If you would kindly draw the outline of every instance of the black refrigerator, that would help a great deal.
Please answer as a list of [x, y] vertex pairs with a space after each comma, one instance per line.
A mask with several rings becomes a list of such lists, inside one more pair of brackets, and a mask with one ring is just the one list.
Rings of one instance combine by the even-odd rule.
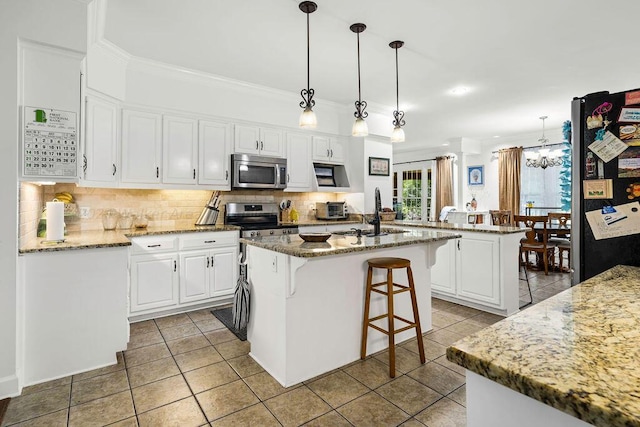
[[[640, 215], [634, 204], [640, 207], [640, 150], [640, 89], [617, 93], [599, 92], [574, 99], [572, 103], [571, 130], [572, 156], [572, 195], [571, 262], [574, 272], [572, 283], [577, 284], [618, 264], [640, 266], [640, 234], [635, 233], [604, 238], [602, 232], [607, 232], [607, 227], [627, 227], [628, 221], [638, 219], [629, 212]], [[589, 146], [595, 142], [612, 143], [611, 147], [617, 146], [618, 150], [623, 149], [621, 142], [628, 147], [605, 163]], [[617, 219], [622, 218], [620, 205], [632, 216], [614, 223]], [[600, 225], [594, 230], [587, 216], [594, 222], [597, 217]], [[599, 152], [607, 159], [606, 153]], [[589, 186], [585, 189], [584, 180]]]

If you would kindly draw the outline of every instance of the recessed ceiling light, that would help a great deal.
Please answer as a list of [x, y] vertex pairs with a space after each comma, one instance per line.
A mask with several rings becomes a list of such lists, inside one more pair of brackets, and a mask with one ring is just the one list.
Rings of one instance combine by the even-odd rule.
[[457, 96], [461, 96], [466, 94], [470, 92], [470, 88], [468, 87], [463, 86], [459, 86], [450, 90], [450, 93]]
[[494, 135], [493, 138], [500, 138], [500, 135]]
[[447, 142], [442, 144], [444, 146], [449, 146], [449, 143]]

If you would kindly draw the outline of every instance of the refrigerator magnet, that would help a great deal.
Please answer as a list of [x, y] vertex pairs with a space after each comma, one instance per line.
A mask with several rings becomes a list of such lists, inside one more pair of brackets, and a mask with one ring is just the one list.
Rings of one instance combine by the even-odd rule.
[[629, 186], [626, 190], [627, 194], [628, 192], [627, 198], [631, 200], [640, 197], [640, 183], [633, 183], [629, 185]]
[[626, 92], [625, 95], [625, 105], [629, 105], [640, 104], [640, 91], [633, 91], [631, 92]]
[[[619, 155], [629, 147], [609, 131], [605, 131], [600, 139], [596, 135], [596, 140], [588, 146], [590, 150], [606, 163]], [[601, 129], [597, 132], [599, 133], [604, 130]]]
[[617, 122], [630, 123], [640, 123], [640, 108], [622, 107], [620, 113], [619, 117]]
[[584, 180], [583, 185], [584, 199], [613, 199], [613, 179], [597, 179], [595, 180]]

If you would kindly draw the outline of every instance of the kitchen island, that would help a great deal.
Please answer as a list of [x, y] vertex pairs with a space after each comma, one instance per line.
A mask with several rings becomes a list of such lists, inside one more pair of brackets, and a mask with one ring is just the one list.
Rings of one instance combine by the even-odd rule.
[[[376, 257], [401, 257], [411, 260], [419, 307], [421, 328], [425, 332], [431, 329], [430, 269], [434, 262], [430, 247], [445, 244], [447, 240], [457, 238], [456, 234], [416, 230], [373, 237], [332, 235], [327, 242], [317, 243], [304, 242], [298, 235], [241, 239], [247, 246], [248, 275], [251, 286], [251, 309], [247, 335], [251, 345], [251, 356], [282, 385], [291, 386], [359, 359], [365, 285], [368, 259]], [[413, 315], [408, 293], [396, 297], [394, 303], [396, 315], [411, 319]], [[368, 337], [367, 349], [369, 354], [385, 349], [388, 344], [386, 335], [372, 331]], [[386, 312], [386, 298], [375, 293], [371, 299], [371, 317]], [[415, 330], [408, 330], [396, 335], [396, 343], [415, 337]], [[406, 273], [397, 269], [394, 273], [394, 282], [407, 285]], [[374, 281], [385, 281], [384, 271], [376, 271]], [[382, 320], [381, 326], [386, 328], [386, 321]]]
[[620, 426], [640, 426], [640, 275], [639, 267], [617, 266], [551, 298], [457, 342], [447, 349], [447, 359], [467, 369], [467, 418], [469, 427], [482, 426], [503, 427], [516, 425], [521, 426], [574, 427], [590, 425], [613, 427]]

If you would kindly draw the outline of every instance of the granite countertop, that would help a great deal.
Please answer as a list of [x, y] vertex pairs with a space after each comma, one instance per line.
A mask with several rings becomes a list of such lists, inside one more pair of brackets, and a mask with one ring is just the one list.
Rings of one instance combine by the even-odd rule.
[[455, 343], [447, 349], [447, 359], [469, 370], [596, 426], [640, 426], [640, 267], [617, 266], [576, 286], [465, 338]]
[[297, 222], [282, 222], [281, 225], [297, 225], [301, 227], [308, 226], [334, 225], [351, 224], [362, 224], [362, 221], [354, 220], [350, 220], [313, 220]]
[[386, 248], [427, 243], [457, 238], [461, 235], [431, 231], [411, 230], [400, 233], [392, 233], [385, 235], [370, 237], [363, 236], [359, 238], [355, 236], [347, 236], [334, 234], [325, 242], [318, 243], [306, 242], [297, 235], [290, 235], [249, 238], [241, 238], [239, 242], [293, 256], [305, 258], [327, 256]]
[[460, 224], [430, 221], [429, 221], [396, 220], [392, 224], [409, 227], [428, 228], [455, 231], [466, 231], [487, 233], [500, 234], [506, 234], [521, 233], [527, 230], [525, 228], [510, 226], [498, 226], [486, 224]]
[[124, 230], [120, 229], [107, 231], [99, 230], [72, 232], [65, 236], [65, 242], [47, 242], [44, 238], [40, 238], [27, 242], [20, 247], [19, 254], [85, 249], [125, 246], [131, 246], [131, 238], [145, 236], [179, 233], [222, 231], [230, 231], [239, 230], [239, 227], [222, 225], [208, 226], [199, 226], [191, 225], [185, 226], [149, 227], [145, 229], [134, 229]]

